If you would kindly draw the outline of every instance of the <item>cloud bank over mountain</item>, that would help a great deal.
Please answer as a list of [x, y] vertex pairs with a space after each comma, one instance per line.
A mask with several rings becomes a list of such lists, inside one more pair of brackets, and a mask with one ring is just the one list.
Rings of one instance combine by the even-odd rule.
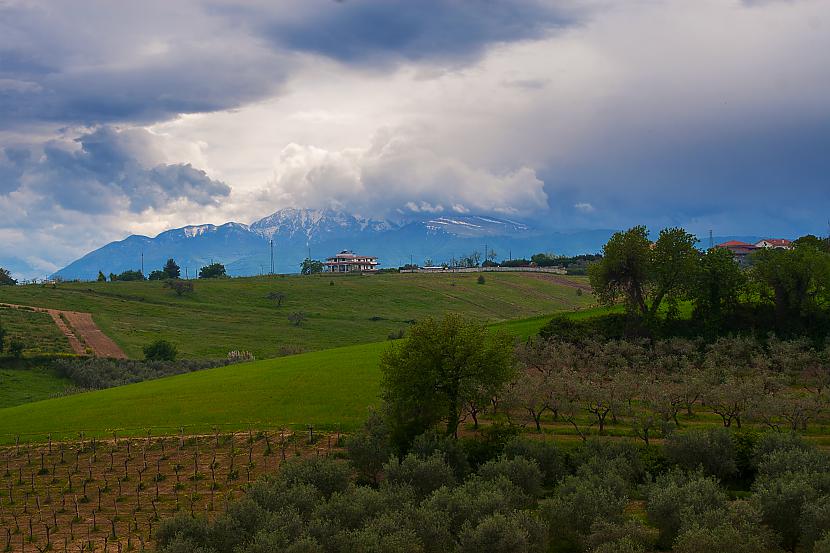
[[460, 2], [452, 0], [261, 1], [244, 3], [189, 0], [132, 4], [86, 1], [71, 3], [5, 0], [0, 7], [0, 266], [14, 258], [18, 274], [48, 273], [85, 252], [131, 233], [151, 234], [188, 224], [250, 222], [283, 207], [333, 208], [364, 216], [402, 219], [439, 214], [485, 214], [518, 218], [557, 228], [619, 228], [635, 224], [684, 225], [697, 232], [789, 235], [825, 231], [830, 201], [830, 77], [823, 52], [830, 50], [830, 6], [822, 0], [743, 2], [663, 0], [618, 3], [601, 0]]

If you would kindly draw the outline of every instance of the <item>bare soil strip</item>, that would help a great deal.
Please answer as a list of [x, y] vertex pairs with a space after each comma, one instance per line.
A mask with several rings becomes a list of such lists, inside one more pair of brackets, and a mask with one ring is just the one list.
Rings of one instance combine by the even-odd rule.
[[120, 347], [100, 330], [94, 322], [90, 313], [59, 310], [28, 306], [0, 303], [2, 306], [19, 309], [27, 309], [39, 312], [48, 313], [59, 328], [67, 338], [75, 354], [85, 354], [88, 347], [97, 358], [99, 357], [126, 359], [126, 355]]

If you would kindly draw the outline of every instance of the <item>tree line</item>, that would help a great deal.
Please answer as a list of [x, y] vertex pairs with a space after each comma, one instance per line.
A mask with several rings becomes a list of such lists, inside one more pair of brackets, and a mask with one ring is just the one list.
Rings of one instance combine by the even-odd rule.
[[622, 302], [630, 321], [644, 328], [655, 327], [659, 322], [677, 320], [685, 302], [691, 306], [693, 318], [704, 332], [714, 335], [724, 330], [739, 330], [760, 325], [769, 318], [770, 328], [782, 333], [795, 334], [806, 332], [827, 333], [830, 317], [830, 240], [808, 235], [795, 240], [790, 249], [762, 248], [750, 255], [750, 267], [745, 269], [737, 264], [729, 250], [716, 247], [703, 252], [696, 247], [697, 239], [682, 228], [662, 229], [653, 243], [645, 226], [637, 226], [623, 232], [616, 232], [603, 248], [602, 258], [588, 268], [588, 272], [594, 293], [602, 303], [610, 306]]

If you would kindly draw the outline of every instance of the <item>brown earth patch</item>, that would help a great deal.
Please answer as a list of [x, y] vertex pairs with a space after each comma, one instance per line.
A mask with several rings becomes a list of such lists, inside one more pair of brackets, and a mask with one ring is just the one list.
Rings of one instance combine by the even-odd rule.
[[61, 331], [67, 338], [74, 352], [81, 355], [87, 353], [87, 347], [97, 357], [126, 359], [127, 357], [123, 350], [111, 339], [102, 332], [94, 322], [90, 313], [67, 311], [44, 308], [2, 303], [1, 306], [19, 309], [26, 309], [38, 312], [48, 313]]

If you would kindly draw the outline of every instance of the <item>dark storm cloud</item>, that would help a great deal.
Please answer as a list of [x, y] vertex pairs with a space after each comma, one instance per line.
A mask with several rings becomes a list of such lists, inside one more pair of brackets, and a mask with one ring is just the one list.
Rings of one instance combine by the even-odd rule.
[[571, 24], [575, 19], [574, 15], [552, 7], [550, 3], [524, 0], [497, 0], [464, 2], [453, 0], [346, 0], [339, 2], [315, 3], [302, 19], [274, 21], [262, 27], [274, 42], [287, 48], [313, 52], [345, 62], [362, 62], [388, 59], [429, 60], [465, 60], [477, 57], [487, 45], [497, 42], [506, 42], [541, 36], [553, 27]]
[[43, 198], [45, 202], [70, 210], [86, 213], [104, 213], [125, 208], [137, 214], [149, 208], [162, 208], [173, 201], [186, 200], [198, 205], [215, 205], [219, 198], [228, 196], [230, 189], [226, 184], [212, 179], [203, 171], [194, 168], [189, 164], [158, 164], [146, 168], [139, 159], [143, 152], [135, 151], [147, 146], [145, 131], [133, 131], [134, 136], [127, 136], [108, 127], [102, 127], [77, 139], [80, 148], [72, 149], [61, 143], [49, 143], [44, 147], [42, 156], [35, 162], [26, 165], [20, 170], [30, 190]]
[[0, 4], [0, 128], [19, 128], [34, 121], [89, 125], [108, 123], [147, 123], [169, 119], [181, 113], [200, 113], [236, 107], [273, 94], [287, 77], [289, 64], [282, 53], [242, 33], [229, 22], [205, 15], [198, 4], [151, 2], [123, 4], [89, 2], [45, 4], [34, 2]]

